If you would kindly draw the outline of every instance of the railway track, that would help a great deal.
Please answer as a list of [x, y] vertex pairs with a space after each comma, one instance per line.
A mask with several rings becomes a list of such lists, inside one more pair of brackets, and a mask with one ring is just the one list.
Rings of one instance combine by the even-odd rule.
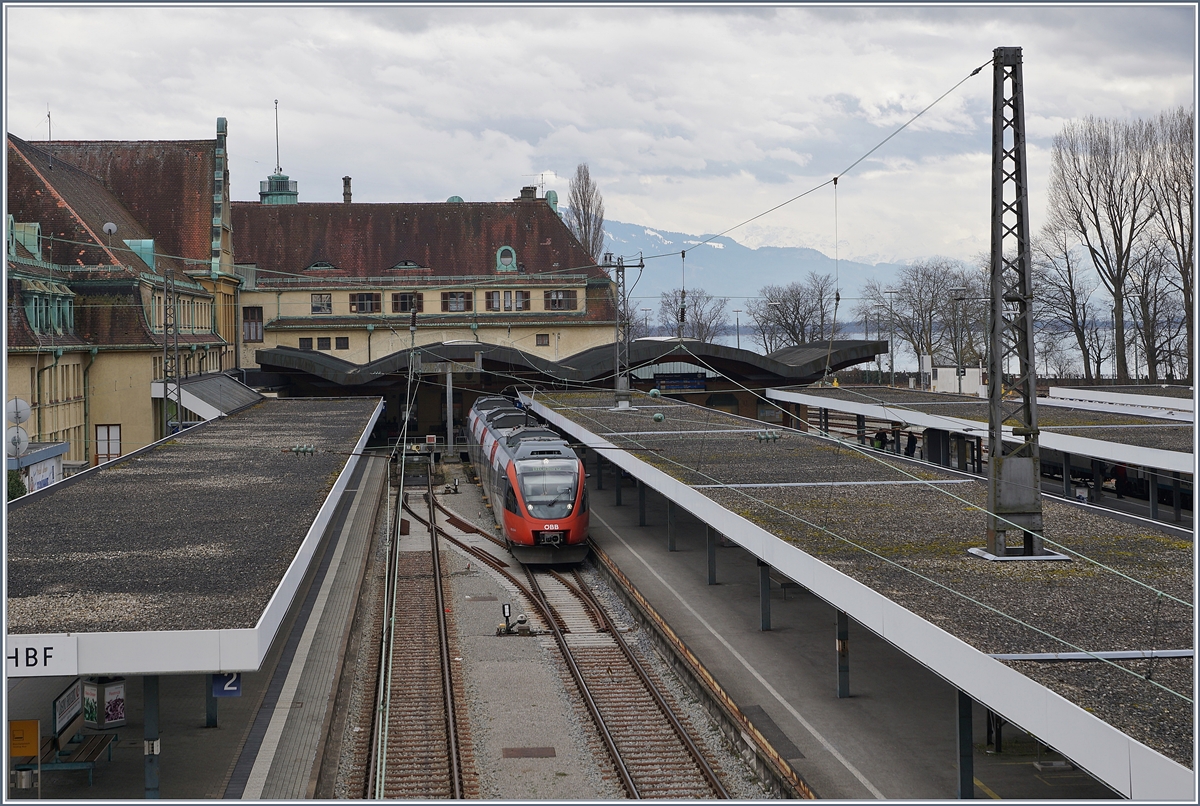
[[[429, 551], [400, 550], [400, 541], [394, 539], [389, 554], [381, 660], [371, 759], [366, 787], [367, 798], [458, 798], [479, 796], [470, 766], [470, 740], [459, 730], [464, 704], [458, 681], [454, 679], [452, 662], [456, 649], [442, 590], [442, 573], [436, 528], [429, 528]], [[430, 510], [423, 523], [434, 524], [431, 488], [426, 492]], [[396, 610], [401, 601], [405, 609]]]
[[[503, 576], [525, 601], [531, 614], [530, 628], [553, 637], [626, 793], [630, 798], [729, 798], [719, 776], [691, 736], [690, 726], [675, 715], [670, 695], [663, 692], [620, 635], [621, 629], [613, 622], [578, 572], [562, 573], [515, 565], [499, 539], [451, 514], [430, 493], [420, 511], [406, 504], [411, 517], [428, 528], [431, 522], [439, 534]], [[453, 527], [458, 536], [449, 533], [443, 524]], [[442, 747], [440, 737], [433, 744]]]

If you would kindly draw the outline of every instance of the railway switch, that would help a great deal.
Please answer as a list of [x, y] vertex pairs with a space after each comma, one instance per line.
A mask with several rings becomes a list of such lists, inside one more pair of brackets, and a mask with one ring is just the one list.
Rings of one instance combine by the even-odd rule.
[[526, 614], [518, 614], [515, 619], [511, 619], [511, 606], [508, 602], [502, 605], [502, 613], [504, 617], [504, 624], [497, 627], [497, 635], [522, 634], [529, 634], [528, 620]]

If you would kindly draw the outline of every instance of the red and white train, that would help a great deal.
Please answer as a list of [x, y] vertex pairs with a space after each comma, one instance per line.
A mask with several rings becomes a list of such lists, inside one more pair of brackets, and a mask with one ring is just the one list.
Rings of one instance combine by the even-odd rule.
[[494, 516], [514, 557], [525, 564], [575, 563], [583, 560], [588, 552], [589, 509], [583, 464], [570, 446], [555, 432], [533, 421], [532, 417], [504, 397], [481, 397], [475, 401], [468, 416], [467, 427], [470, 455], [492, 507]]

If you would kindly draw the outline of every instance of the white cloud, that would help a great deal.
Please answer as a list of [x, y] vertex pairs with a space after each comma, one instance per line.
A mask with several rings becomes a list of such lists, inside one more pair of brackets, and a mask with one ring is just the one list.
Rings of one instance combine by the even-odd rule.
[[[1066, 120], [1086, 115], [1145, 116], [1190, 100], [1193, 90], [1194, 10], [1184, 7], [1087, 7], [689, 8], [290, 7], [114, 7], [12, 6], [8, 14], [7, 130], [30, 139], [45, 138], [45, 104], [51, 104], [56, 139], [184, 139], [212, 137], [217, 115], [229, 118], [234, 198], [257, 199], [257, 185], [275, 166], [274, 98], [280, 100], [280, 160], [306, 200], [340, 200], [341, 176], [352, 175], [357, 201], [441, 200], [455, 193], [471, 200], [510, 199], [540, 171], [558, 172], [546, 185], [564, 197], [576, 163], [589, 162], [612, 218], [675, 231], [720, 232], [835, 176], [988, 58], [997, 45], [1023, 46], [1034, 226], [1040, 223], [1050, 140]], [[838, 248], [855, 254], [897, 257], [941, 253], [969, 259], [987, 236], [991, 71], [986, 67], [846, 176], [839, 186]], [[834, 244], [831, 188], [825, 188], [729, 234], [744, 243], [811, 246], [830, 253]]]

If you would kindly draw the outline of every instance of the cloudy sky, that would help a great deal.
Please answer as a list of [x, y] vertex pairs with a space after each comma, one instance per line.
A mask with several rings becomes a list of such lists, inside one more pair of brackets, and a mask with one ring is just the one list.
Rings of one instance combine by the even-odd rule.
[[[1033, 225], [1040, 226], [1052, 136], [1070, 118], [1150, 116], [1193, 98], [1196, 23], [1190, 6], [995, 7], [425, 7], [6, 7], [6, 130], [29, 140], [46, 139], [48, 106], [55, 139], [211, 139], [218, 115], [228, 118], [233, 198], [257, 199], [258, 182], [276, 167], [274, 100], [279, 99], [280, 162], [299, 183], [301, 201], [341, 201], [341, 176], [353, 176], [355, 202], [439, 201], [456, 194], [472, 202], [509, 199], [544, 172], [546, 186], [564, 196], [577, 163], [588, 162], [612, 219], [690, 233], [717, 233], [837, 175], [895, 129], [990, 58], [995, 46], [1023, 47]], [[991, 88], [990, 65], [839, 181], [836, 234], [841, 257], [902, 260], [934, 254], [968, 258], [987, 248]], [[826, 188], [728, 234], [746, 245], [809, 246], [833, 254], [834, 194]]]

